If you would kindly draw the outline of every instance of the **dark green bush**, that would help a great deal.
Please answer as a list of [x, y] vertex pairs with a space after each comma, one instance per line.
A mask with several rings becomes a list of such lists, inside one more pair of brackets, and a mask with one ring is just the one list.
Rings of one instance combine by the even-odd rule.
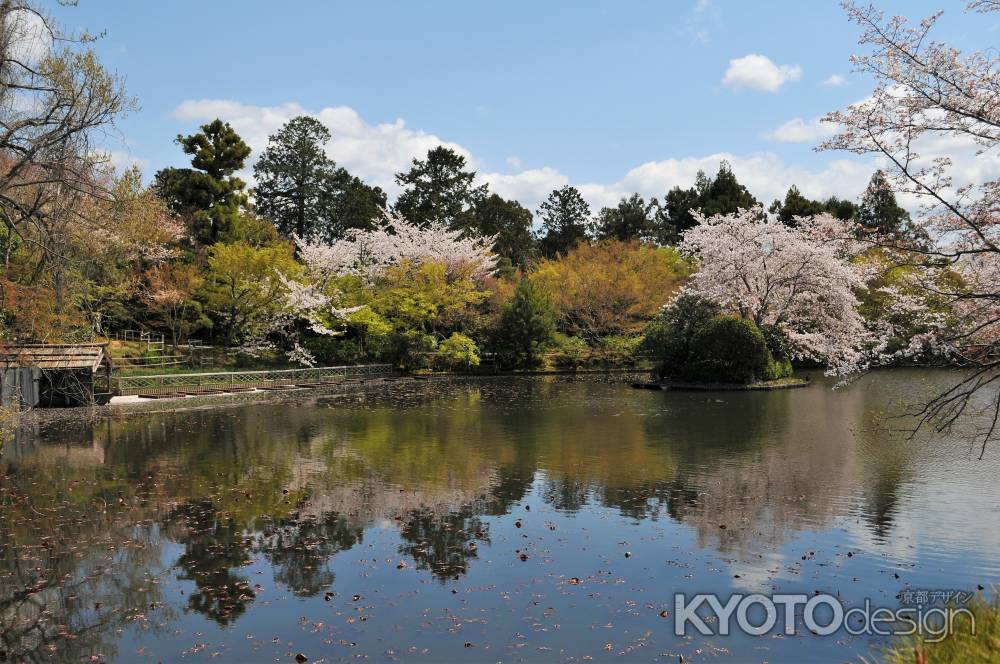
[[721, 315], [713, 318], [696, 332], [690, 342], [690, 353], [680, 375], [685, 380], [697, 382], [748, 383], [766, 378], [772, 359], [762, 332], [753, 322], [734, 315]]
[[720, 312], [718, 305], [697, 295], [683, 294], [651, 321], [644, 332], [644, 339], [639, 351], [652, 355], [657, 364], [659, 375], [663, 377], [680, 377], [684, 366], [688, 363], [693, 337]]
[[545, 295], [532, 284], [527, 278], [523, 278], [518, 285], [512, 298], [501, 314], [498, 325], [494, 333], [493, 346], [501, 361], [502, 368], [517, 368], [530, 369], [540, 365], [542, 351], [551, 343], [555, 330], [555, 323], [550, 302]]
[[328, 366], [361, 363], [365, 356], [358, 340], [334, 336], [315, 336], [306, 339], [304, 344], [306, 348], [313, 356], [319, 366]]

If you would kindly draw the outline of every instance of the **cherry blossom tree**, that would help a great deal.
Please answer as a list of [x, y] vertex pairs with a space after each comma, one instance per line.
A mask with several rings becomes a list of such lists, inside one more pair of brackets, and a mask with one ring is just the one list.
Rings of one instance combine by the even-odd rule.
[[865, 362], [866, 352], [878, 343], [859, 312], [855, 291], [864, 287], [865, 269], [849, 260], [856, 246], [843, 222], [825, 214], [814, 217], [797, 217], [795, 227], [763, 215], [761, 208], [751, 208], [731, 214], [707, 217], [695, 211], [696, 226], [685, 232], [679, 249], [699, 262], [699, 269], [683, 292], [697, 294], [761, 326], [774, 325], [783, 330], [788, 337], [796, 357], [822, 361], [839, 373], [850, 371]]
[[[839, 133], [821, 145], [821, 149], [844, 150], [862, 155], [874, 155], [887, 166], [886, 171], [895, 191], [919, 205], [915, 220], [932, 241], [925, 247], [898, 246], [889, 238], [871, 240], [880, 247], [895, 253], [899, 265], [912, 266], [910, 284], [944, 303], [952, 313], [950, 324], [933, 326], [919, 341], [936, 347], [972, 369], [962, 381], [916, 409], [921, 423], [944, 431], [974, 410], [985, 411], [987, 425], [979, 431], [984, 445], [997, 433], [1000, 420], [1000, 180], [996, 176], [997, 141], [1000, 136], [1000, 58], [995, 48], [967, 53], [932, 39], [931, 34], [941, 12], [914, 24], [899, 16], [888, 18], [878, 9], [849, 2], [844, 5], [850, 19], [863, 28], [859, 42], [867, 51], [852, 58], [856, 70], [873, 78], [876, 85], [868, 99], [827, 115], [826, 120], [840, 127]], [[1000, 10], [1000, 2], [981, 0], [968, 4], [969, 11], [987, 12]], [[958, 169], [953, 160], [960, 153], [971, 162]]]
[[482, 278], [495, 268], [495, 258], [490, 249], [496, 238], [481, 238], [469, 235], [461, 230], [450, 230], [442, 223], [432, 222], [423, 227], [410, 224], [397, 213], [386, 212], [383, 227], [368, 231], [360, 231], [352, 236], [331, 245], [311, 244], [296, 237], [300, 255], [312, 275], [324, 282], [335, 276], [356, 275], [370, 281], [375, 279], [387, 268], [405, 261], [417, 263], [436, 262], [444, 264], [452, 275], [462, 274]]
[[[479, 238], [460, 231], [449, 230], [443, 223], [432, 222], [423, 227], [410, 224], [399, 214], [386, 212], [383, 227], [375, 230], [363, 230], [332, 244], [312, 244], [295, 237], [300, 256], [305, 266], [305, 274], [300, 277], [282, 279], [284, 298], [280, 311], [274, 318], [267, 334], [272, 337], [289, 337], [296, 324], [304, 322], [310, 332], [326, 336], [343, 334], [343, 327], [351, 315], [363, 309], [365, 305], [344, 306], [345, 295], [338, 287], [337, 278], [351, 276], [359, 278], [364, 286], [370, 288], [389, 268], [406, 263], [414, 264], [435, 263], [444, 265], [448, 279], [474, 278], [478, 280], [490, 274], [495, 267], [496, 259], [490, 249], [496, 238]], [[305, 364], [314, 364], [309, 352], [298, 343], [293, 343], [289, 359]]]

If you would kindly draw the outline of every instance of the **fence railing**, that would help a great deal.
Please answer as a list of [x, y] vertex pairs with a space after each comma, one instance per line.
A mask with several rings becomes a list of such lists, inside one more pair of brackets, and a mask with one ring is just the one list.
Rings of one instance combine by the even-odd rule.
[[163, 352], [166, 346], [164, 334], [160, 333], [140, 330], [127, 329], [114, 332], [113, 338], [123, 341], [137, 343], [141, 345], [145, 345], [146, 352]]
[[394, 371], [391, 364], [374, 364], [280, 370], [197, 373], [126, 376], [114, 377], [115, 393], [119, 395], [161, 394], [191, 390], [222, 390], [242, 388], [261, 388], [340, 381], [351, 378], [365, 379], [392, 376]]

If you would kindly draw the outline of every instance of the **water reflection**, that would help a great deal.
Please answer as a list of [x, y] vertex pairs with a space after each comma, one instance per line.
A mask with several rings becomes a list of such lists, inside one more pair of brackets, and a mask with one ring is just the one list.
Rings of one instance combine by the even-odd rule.
[[[895, 532], [898, 519], [931, 524], [928, 529], [949, 538], [948, 513], [976, 493], [997, 504], [998, 495], [986, 469], [997, 457], [971, 466], [960, 443], [913, 441], [890, 435], [877, 418], [911, 386], [913, 375], [902, 372], [835, 393], [826, 384], [788, 392], [723, 394], [638, 392], [616, 383], [559, 379], [508, 379], [421, 384], [407, 392], [332, 396], [57, 425], [24, 434], [0, 465], [0, 648], [13, 661], [117, 656], [122, 631], [137, 643], [174, 643], [185, 615], [197, 615], [224, 629], [265, 612], [268, 579], [303, 601], [325, 602], [385, 587], [384, 570], [409, 569], [435, 580], [440, 592], [468, 576], [523, 582], [528, 559], [574, 568], [607, 560], [614, 533], [629, 525], [659, 553], [670, 543], [673, 560], [693, 556], [738, 568], [743, 583], [780, 583], [789, 576], [788, 544], [813, 532], [818, 541], [859, 546], [863, 539], [849, 524], [866, 523], [872, 547], [910, 541]], [[959, 463], [965, 479], [950, 486], [938, 508], [918, 504], [923, 481], [949, 467]], [[952, 556], [988, 576], [997, 572], [996, 550], [987, 538]], [[571, 634], [600, 618], [600, 612], [579, 609], [579, 619], [562, 627]], [[657, 571], [666, 587], [692, 576]], [[356, 593], [340, 589], [346, 568]], [[935, 541], [938, 556], [948, 556], [946, 544]], [[393, 633], [366, 626], [382, 640]], [[835, 568], [813, 574], [839, 578]]]

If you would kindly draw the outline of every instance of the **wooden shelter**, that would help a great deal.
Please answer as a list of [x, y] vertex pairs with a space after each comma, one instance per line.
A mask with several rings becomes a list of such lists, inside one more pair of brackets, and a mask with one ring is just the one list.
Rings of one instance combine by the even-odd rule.
[[105, 344], [20, 344], [6, 345], [0, 344], [0, 370], [6, 398], [8, 392], [17, 397], [28, 407], [73, 406], [107, 402], [111, 396], [111, 377], [113, 362]]

